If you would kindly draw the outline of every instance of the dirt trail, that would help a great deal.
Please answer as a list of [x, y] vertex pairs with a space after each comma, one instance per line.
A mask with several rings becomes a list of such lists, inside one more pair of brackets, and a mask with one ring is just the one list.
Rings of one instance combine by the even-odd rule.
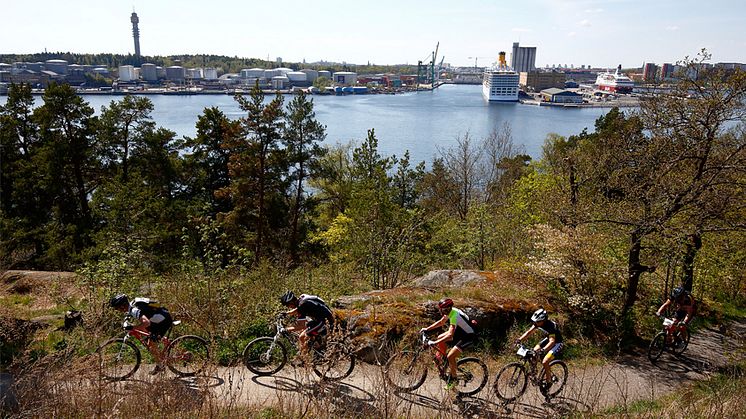
[[[689, 346], [683, 356], [677, 357], [665, 352], [656, 364], [651, 364], [642, 348], [637, 354], [624, 355], [605, 365], [592, 365], [583, 368], [570, 364], [570, 378], [564, 391], [548, 404], [539, 396], [537, 388], [530, 385], [525, 395], [516, 402], [508, 405], [501, 404], [489, 386], [501, 365], [489, 364], [490, 384], [475, 397], [458, 399], [442, 388], [443, 382], [431, 371], [425, 384], [415, 392], [397, 394], [384, 385], [381, 367], [359, 363], [351, 376], [339, 383], [323, 383], [304, 369], [287, 366], [274, 377], [257, 377], [243, 367], [214, 369], [205, 377], [180, 381], [185, 386], [194, 390], [195, 401], [209, 396], [213, 401], [230, 406], [273, 407], [284, 412], [327, 412], [330, 417], [473, 417], [486, 418], [511, 417], [534, 418], [557, 417], [573, 411], [596, 412], [614, 405], [624, 405], [636, 401], [657, 398], [672, 391], [687, 381], [700, 380], [744, 357], [744, 342], [746, 338], [746, 318], [730, 323], [726, 335], [715, 329], [701, 329], [693, 335]], [[143, 373], [137, 380], [149, 381]]]

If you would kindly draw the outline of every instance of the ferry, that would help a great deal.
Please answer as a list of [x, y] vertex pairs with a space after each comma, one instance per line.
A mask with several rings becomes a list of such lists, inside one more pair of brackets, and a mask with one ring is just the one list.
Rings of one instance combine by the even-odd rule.
[[611, 92], [620, 93], [631, 93], [635, 85], [631, 79], [621, 73], [621, 65], [619, 65], [614, 73], [608, 71], [599, 74], [595, 83], [598, 87], [598, 89]]
[[494, 66], [485, 69], [483, 76], [483, 95], [486, 100], [498, 102], [517, 102], [519, 89], [519, 74], [509, 67], [506, 63], [505, 56], [505, 52], [499, 52], [499, 62]]

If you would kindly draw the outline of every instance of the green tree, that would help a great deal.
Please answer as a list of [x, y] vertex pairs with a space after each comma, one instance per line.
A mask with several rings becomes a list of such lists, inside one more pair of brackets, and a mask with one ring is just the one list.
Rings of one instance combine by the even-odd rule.
[[289, 248], [292, 261], [297, 264], [299, 247], [305, 239], [305, 231], [307, 227], [306, 215], [311, 208], [312, 201], [307, 200], [304, 186], [308, 178], [312, 176], [318, 168], [319, 158], [323, 156], [324, 149], [319, 144], [325, 139], [325, 127], [316, 120], [312, 100], [308, 100], [305, 93], [301, 92], [289, 103], [287, 111], [287, 122], [285, 126], [284, 139], [290, 171], [289, 177], [294, 194], [290, 203], [290, 233]]
[[142, 147], [146, 136], [154, 130], [155, 124], [150, 115], [153, 110], [153, 103], [146, 97], [127, 95], [120, 102], [112, 101], [108, 108], [103, 106], [101, 115], [98, 135], [101, 156], [102, 160], [111, 171], [121, 176], [124, 183], [128, 181], [130, 160], [130, 156], [138, 147]]

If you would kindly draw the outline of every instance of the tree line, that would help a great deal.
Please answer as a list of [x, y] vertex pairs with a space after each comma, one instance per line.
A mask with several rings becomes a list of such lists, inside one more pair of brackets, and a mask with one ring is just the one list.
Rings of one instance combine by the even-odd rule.
[[[1, 169], [0, 186], [0, 261], [4, 267], [66, 270], [116, 254], [152, 272], [170, 272], [188, 260], [207, 272], [269, 263], [286, 269], [323, 264], [350, 265], [373, 288], [393, 287], [432, 268], [507, 269], [545, 281], [555, 300], [594, 325], [609, 318], [629, 318], [640, 300], [647, 306], [678, 281], [715, 301], [742, 305], [746, 294], [745, 176], [744, 97], [746, 78], [743, 72], [725, 73], [712, 68], [626, 113], [614, 108], [596, 121], [594, 130], [567, 137], [548, 135], [540, 160], [534, 161], [515, 145], [509, 123], [499, 127], [483, 139], [463, 133], [452, 148], [440, 150], [428, 166], [404, 156], [382, 156], [374, 129], [357, 144], [325, 144], [325, 127], [315, 119], [312, 100], [300, 93], [287, 103], [282, 95], [266, 99], [257, 86], [249, 95], [235, 98], [244, 115], [233, 121], [217, 108], [206, 108], [196, 121], [197, 136], [180, 139], [151, 120], [152, 103], [145, 97], [129, 96], [103, 107], [99, 115], [67, 85], [51, 85], [35, 109], [29, 86], [11, 86], [7, 102], [0, 110]], [[697, 65], [709, 57], [704, 55], [685, 64]]]

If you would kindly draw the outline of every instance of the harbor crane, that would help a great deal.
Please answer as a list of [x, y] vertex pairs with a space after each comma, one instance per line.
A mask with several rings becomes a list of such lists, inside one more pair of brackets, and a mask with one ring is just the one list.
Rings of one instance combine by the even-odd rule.
[[474, 68], [478, 68], [477, 62], [478, 64], [478, 59], [483, 59], [487, 58], [488, 59], [493, 57], [489, 56], [475, 56], [473, 57], [468, 57], [468, 59], [474, 59]]
[[[423, 60], [418, 60], [418, 83], [434, 84], [436, 80], [436, 76], [435, 65], [438, 52], [439, 48], [439, 40], [435, 49], [432, 53], [430, 62], [423, 64]], [[430, 54], [424, 58], [426, 61]]]

